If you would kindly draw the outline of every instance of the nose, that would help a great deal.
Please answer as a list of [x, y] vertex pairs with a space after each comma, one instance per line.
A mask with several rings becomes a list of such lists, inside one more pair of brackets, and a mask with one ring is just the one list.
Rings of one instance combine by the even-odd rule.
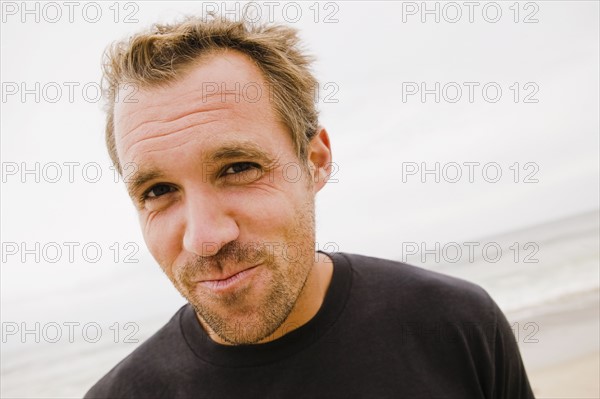
[[185, 202], [186, 225], [183, 240], [183, 246], [186, 251], [204, 257], [213, 256], [218, 253], [221, 248], [230, 242], [236, 240], [239, 236], [239, 228], [233, 216], [227, 211], [226, 206], [217, 196], [205, 192], [186, 195]]

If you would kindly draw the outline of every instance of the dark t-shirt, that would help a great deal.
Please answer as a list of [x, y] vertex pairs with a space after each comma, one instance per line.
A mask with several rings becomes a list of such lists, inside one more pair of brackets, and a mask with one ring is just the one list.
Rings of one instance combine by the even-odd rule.
[[335, 261], [332, 279], [321, 309], [309, 322], [273, 341], [264, 344], [229, 346], [213, 342], [200, 326], [190, 305], [183, 306], [165, 326], [117, 365], [86, 394], [86, 398], [361, 398], [489, 398], [519, 399], [533, 396], [512, 331], [503, 314], [485, 291], [475, 284], [402, 263], [351, 254], [327, 254]]

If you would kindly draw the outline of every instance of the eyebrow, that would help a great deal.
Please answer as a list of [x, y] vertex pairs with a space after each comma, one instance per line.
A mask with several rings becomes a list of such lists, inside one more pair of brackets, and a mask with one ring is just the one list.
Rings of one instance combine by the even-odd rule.
[[208, 157], [209, 162], [218, 162], [229, 159], [238, 158], [247, 158], [261, 160], [266, 163], [270, 164], [275, 161], [259, 146], [253, 142], [245, 141], [234, 141], [225, 143]]
[[[233, 141], [223, 143], [220, 147], [207, 156], [203, 163], [219, 163], [227, 160], [243, 158], [248, 159], [261, 161], [269, 168], [276, 164], [276, 160], [269, 155], [259, 146], [253, 142], [247, 141]], [[127, 189], [131, 198], [135, 198], [135, 193], [144, 185], [149, 181], [165, 177], [164, 173], [155, 168], [144, 170], [139, 168], [126, 179]]]
[[131, 198], [134, 198], [137, 191], [141, 187], [149, 181], [160, 178], [164, 176], [160, 171], [156, 169], [152, 169], [145, 171], [137, 169], [126, 181], [126, 184], [128, 192]]

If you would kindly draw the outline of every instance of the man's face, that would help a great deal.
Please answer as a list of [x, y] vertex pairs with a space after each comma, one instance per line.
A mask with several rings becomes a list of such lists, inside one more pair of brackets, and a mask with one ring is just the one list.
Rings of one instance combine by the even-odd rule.
[[178, 290], [194, 307], [200, 319], [225, 342], [234, 344], [259, 342], [279, 328], [295, 306], [314, 263], [314, 195], [324, 182], [313, 183], [313, 170], [297, 159], [287, 127], [277, 119], [260, 71], [246, 56], [233, 51], [208, 56], [167, 87], [141, 90], [134, 95], [138, 102], [122, 102], [115, 105], [115, 135], [119, 159], [124, 168], [124, 177], [138, 211], [144, 237], [149, 250]]

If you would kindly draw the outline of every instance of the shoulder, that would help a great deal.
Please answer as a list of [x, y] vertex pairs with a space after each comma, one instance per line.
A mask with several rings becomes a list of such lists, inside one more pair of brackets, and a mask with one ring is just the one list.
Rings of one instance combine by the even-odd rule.
[[115, 366], [105, 375], [86, 393], [85, 398], [160, 397], [162, 392], [169, 386], [170, 376], [174, 373], [173, 364], [183, 363], [180, 355], [185, 352], [185, 342], [182, 336], [180, 326], [180, 317], [187, 304], [177, 312], [166, 325], [149, 338]]
[[353, 295], [359, 297], [361, 301], [366, 303], [370, 311], [383, 310], [387, 312], [391, 310], [398, 310], [404, 316], [418, 318], [425, 317], [430, 318], [434, 316], [453, 321], [485, 320], [491, 322], [495, 320], [497, 306], [487, 292], [481, 286], [465, 280], [401, 262], [354, 254], [338, 253], [333, 256], [340, 261], [346, 261], [352, 269], [352, 289]]

